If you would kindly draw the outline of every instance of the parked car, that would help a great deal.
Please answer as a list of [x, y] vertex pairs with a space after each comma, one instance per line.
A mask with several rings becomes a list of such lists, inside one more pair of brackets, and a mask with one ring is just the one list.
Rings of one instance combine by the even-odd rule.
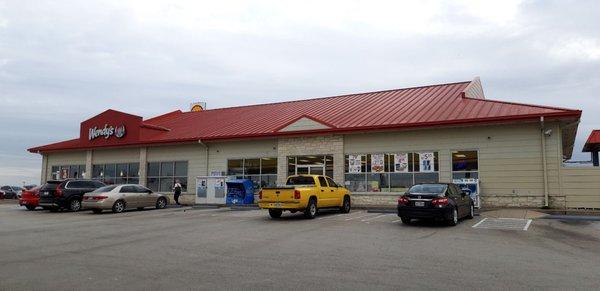
[[106, 185], [100, 181], [81, 179], [69, 179], [65, 180], [52, 180], [43, 185], [40, 190], [40, 194], [39, 205], [44, 209], [54, 211], [62, 209], [67, 209], [74, 212], [81, 210], [81, 204], [84, 194], [95, 190]]
[[22, 187], [22, 188], [26, 190], [30, 190], [34, 188], [39, 187], [37, 185], [33, 184], [29, 185], [26, 185]]
[[0, 199], [4, 199], [4, 193], [5, 195], [4, 191], [0, 190]]
[[32, 211], [36, 209], [39, 205], [39, 197], [40, 199], [39, 193], [40, 187], [36, 187], [31, 189], [23, 191], [21, 196], [19, 199], [19, 205], [21, 206], [25, 206], [28, 210]]
[[321, 175], [297, 175], [288, 177], [285, 187], [265, 187], [259, 193], [259, 207], [263, 209], [268, 209], [269, 213], [272, 218], [280, 218], [284, 210], [294, 213], [303, 210], [305, 217], [313, 219], [320, 208], [338, 208], [342, 213], [346, 213], [350, 212], [351, 206], [350, 192], [345, 188], [336, 184], [331, 178]]
[[17, 199], [21, 194], [21, 187], [15, 186], [2, 186], [0, 189], [1, 190], [4, 192], [4, 198], [7, 199]]
[[120, 213], [127, 209], [137, 208], [139, 211], [147, 207], [154, 207], [158, 209], [162, 209], [166, 207], [168, 203], [168, 199], [165, 195], [155, 192], [140, 185], [134, 184], [125, 184], [123, 185], [112, 185], [99, 188], [83, 196], [83, 208], [88, 209], [92, 209], [94, 213], [100, 213], [104, 210], [111, 210], [115, 213]]
[[404, 224], [409, 224], [412, 219], [432, 219], [443, 220], [453, 226], [457, 224], [460, 218], [473, 218], [474, 212], [474, 204], [470, 196], [456, 185], [451, 183], [432, 183], [428, 184], [418, 184], [413, 186], [403, 195], [398, 200], [398, 215]]

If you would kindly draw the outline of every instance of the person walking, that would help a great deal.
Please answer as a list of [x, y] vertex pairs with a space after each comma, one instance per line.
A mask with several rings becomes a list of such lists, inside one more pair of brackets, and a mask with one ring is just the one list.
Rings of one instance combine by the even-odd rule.
[[174, 194], [174, 199], [177, 205], [181, 205], [179, 202], [179, 198], [181, 194], [182, 188], [181, 183], [180, 185], [180, 180], [175, 180], [175, 183], [173, 188]]

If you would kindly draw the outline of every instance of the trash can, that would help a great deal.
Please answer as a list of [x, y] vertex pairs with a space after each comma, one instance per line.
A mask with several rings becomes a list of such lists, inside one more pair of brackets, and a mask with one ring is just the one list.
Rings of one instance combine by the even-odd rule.
[[236, 179], [234, 180], [230, 180], [226, 182], [227, 186], [227, 190], [226, 205], [245, 205], [254, 203], [254, 189], [253, 182], [249, 179]]

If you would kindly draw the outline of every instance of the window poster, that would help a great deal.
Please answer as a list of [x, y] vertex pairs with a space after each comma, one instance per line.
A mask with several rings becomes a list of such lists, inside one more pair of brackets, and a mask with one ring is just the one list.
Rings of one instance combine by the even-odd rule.
[[434, 152], [426, 152], [424, 153], [419, 153], [419, 171], [422, 172], [435, 172], [434, 156]]
[[385, 171], [384, 162], [384, 154], [371, 154], [371, 172], [374, 173], [381, 173]]
[[348, 157], [349, 169], [349, 173], [361, 173], [362, 169], [362, 155], [349, 155]]
[[408, 161], [408, 155], [407, 153], [403, 153], [401, 154], [395, 154], [394, 157], [394, 172], [407, 173], [409, 172]]

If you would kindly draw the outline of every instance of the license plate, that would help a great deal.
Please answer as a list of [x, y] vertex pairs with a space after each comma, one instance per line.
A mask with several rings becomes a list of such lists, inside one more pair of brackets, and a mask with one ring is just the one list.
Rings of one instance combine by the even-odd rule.
[[281, 207], [282, 206], [281, 203], [274, 203], [274, 207]]
[[416, 201], [415, 204], [415, 206], [420, 207], [421, 207], [425, 206], [425, 202], [421, 201]]
[[44, 197], [45, 196], [49, 195], [49, 192], [45, 191], [47, 192], [43, 192]]

